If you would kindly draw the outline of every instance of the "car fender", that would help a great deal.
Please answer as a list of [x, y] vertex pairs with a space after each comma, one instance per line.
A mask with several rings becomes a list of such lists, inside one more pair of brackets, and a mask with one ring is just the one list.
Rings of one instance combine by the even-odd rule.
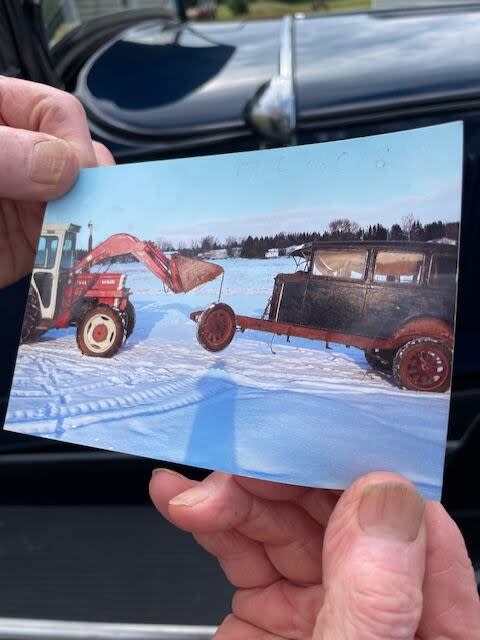
[[420, 317], [408, 321], [397, 329], [392, 337], [393, 346], [396, 349], [410, 340], [420, 337], [431, 337], [440, 340], [446, 344], [451, 348], [453, 347], [453, 328], [445, 321], [437, 318], [429, 317]]

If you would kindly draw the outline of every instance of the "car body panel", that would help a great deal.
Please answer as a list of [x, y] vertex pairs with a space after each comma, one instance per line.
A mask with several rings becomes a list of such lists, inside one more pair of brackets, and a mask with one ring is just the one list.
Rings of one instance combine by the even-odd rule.
[[243, 23], [184, 25], [173, 26], [154, 21], [131, 28], [115, 38], [92, 57], [80, 74], [76, 93], [93, 119], [135, 136], [149, 136], [150, 142], [157, 137], [172, 137], [245, 126], [244, 110], [257, 89], [275, 73], [278, 41], [278, 21], [264, 21], [260, 25]]

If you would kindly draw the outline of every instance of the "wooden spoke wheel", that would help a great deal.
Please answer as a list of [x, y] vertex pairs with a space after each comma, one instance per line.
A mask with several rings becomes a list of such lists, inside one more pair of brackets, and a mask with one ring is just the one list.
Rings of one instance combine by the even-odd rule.
[[199, 318], [197, 326], [197, 338], [202, 347], [211, 352], [217, 352], [226, 348], [231, 342], [234, 336], [236, 329], [236, 320], [234, 311], [231, 307], [223, 303], [216, 303], [206, 308]]
[[393, 361], [393, 372], [396, 383], [401, 387], [411, 390], [433, 392], [443, 392], [449, 389], [452, 363], [452, 352], [449, 347], [437, 339], [425, 337], [409, 341], [398, 350]]
[[84, 315], [77, 327], [77, 343], [80, 350], [86, 355], [96, 357], [102, 357], [107, 358], [113, 356], [118, 350], [122, 344], [124, 337], [124, 326], [121, 315], [116, 309], [105, 305], [99, 305], [94, 307]]

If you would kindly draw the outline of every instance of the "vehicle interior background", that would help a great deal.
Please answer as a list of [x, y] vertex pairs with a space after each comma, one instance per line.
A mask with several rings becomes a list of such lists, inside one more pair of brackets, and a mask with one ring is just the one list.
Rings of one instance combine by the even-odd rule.
[[[217, 624], [229, 608], [232, 591], [213, 559], [198, 549], [192, 540], [163, 521], [150, 504], [146, 489], [151, 470], [161, 463], [156, 461], [97, 451], [0, 431], [0, 559], [3, 569], [0, 584], [0, 616], [195, 624]], [[480, 568], [480, 495], [477, 490], [480, 435], [480, 342], [476, 298], [478, 286], [478, 249], [480, 242], [480, 102], [470, 101], [420, 106], [395, 112], [390, 110], [361, 113], [353, 122], [345, 118], [336, 121], [304, 123], [297, 132], [297, 144], [334, 140], [461, 120], [465, 122], [464, 180], [459, 283], [453, 382], [443, 502], [462, 529], [475, 567]], [[51, 65], [51, 54], [45, 47], [45, 34], [38, 30], [37, 2], [24, 1], [24, 13], [15, 0], [5, 0], [0, 9], [0, 74], [27, 77], [72, 90], [80, 66], [101, 43], [140, 18], [138, 11], [98, 20], [96, 25], [86, 22], [54, 49], [55, 65]], [[2, 335], [2, 365], [0, 369], [0, 425], [4, 418], [28, 287], [28, 278], [0, 292], [0, 311]], [[218, 153], [260, 147], [260, 140], [252, 134], [239, 144], [217, 141], [139, 154], [119, 154], [118, 161]], [[207, 471], [189, 468], [181, 470], [195, 478], [204, 477]], [[142, 10], [141, 17], [158, 17], [158, 12]], [[182, 16], [173, 16], [162, 13], [162, 19], [181, 20]]]

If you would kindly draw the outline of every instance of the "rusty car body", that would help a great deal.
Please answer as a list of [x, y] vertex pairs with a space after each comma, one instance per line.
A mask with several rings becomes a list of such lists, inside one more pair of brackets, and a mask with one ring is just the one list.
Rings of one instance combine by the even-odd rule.
[[334, 241], [309, 243], [295, 249], [289, 254], [298, 261], [296, 273], [281, 273], [276, 276], [272, 294], [262, 318], [236, 315], [231, 307], [221, 302], [211, 305], [202, 312], [195, 312], [190, 316], [198, 323], [197, 337], [201, 345], [209, 351], [219, 351], [227, 347], [237, 330], [251, 329], [281, 335], [338, 343], [362, 349], [369, 364], [376, 370], [392, 374], [398, 386], [417, 391], [446, 391], [450, 385], [454, 325], [457, 258], [457, 246], [446, 243], [399, 241]]

